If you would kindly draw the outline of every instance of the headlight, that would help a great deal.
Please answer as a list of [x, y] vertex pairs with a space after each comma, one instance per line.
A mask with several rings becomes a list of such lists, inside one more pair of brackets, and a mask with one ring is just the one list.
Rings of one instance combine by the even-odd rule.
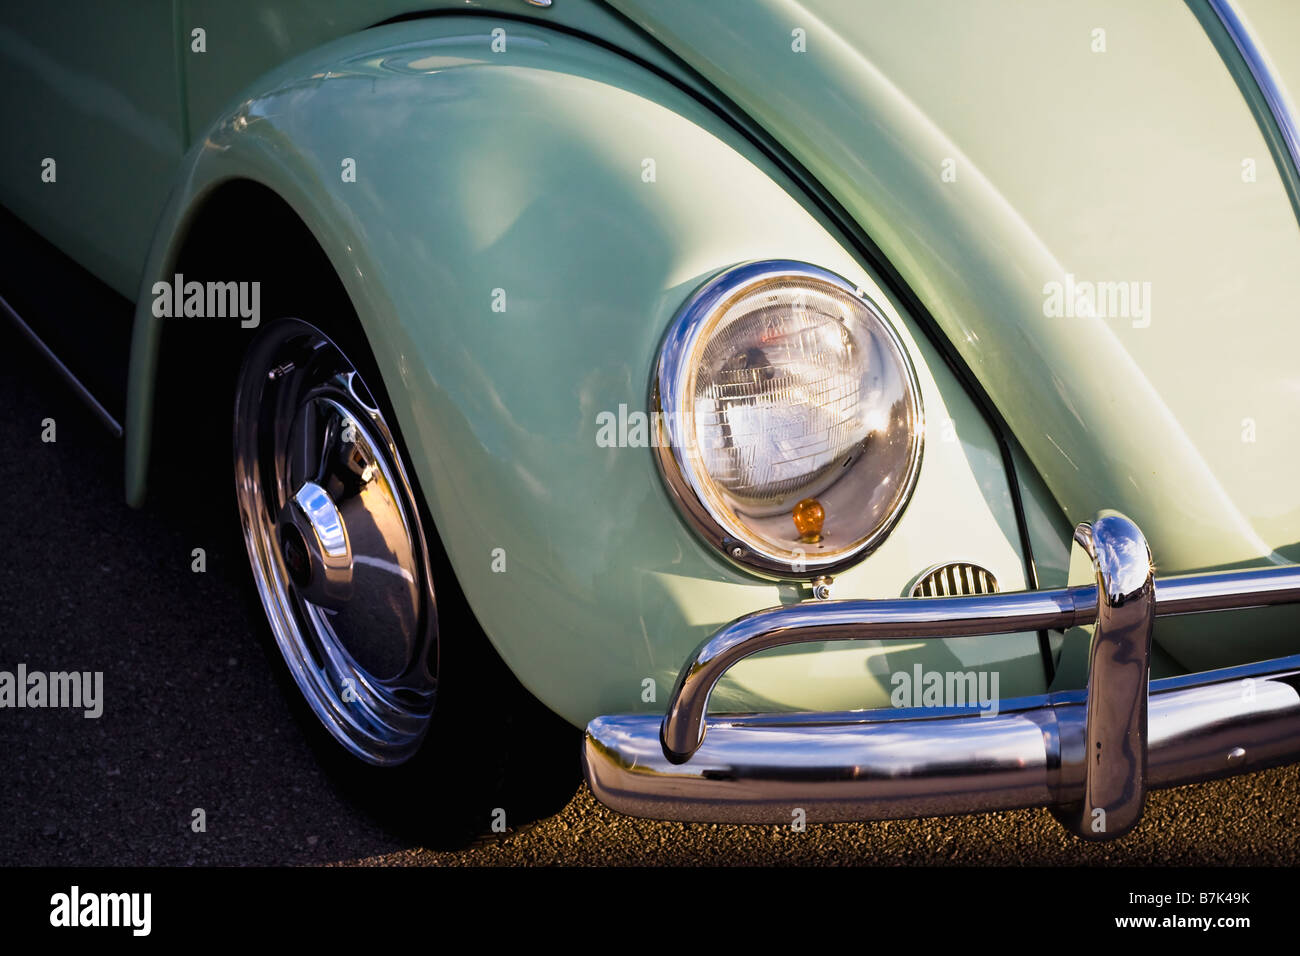
[[652, 390], [658, 462], [668, 488], [695, 528], [713, 545], [742, 566], [777, 577], [816, 576], [842, 567], [878, 546], [898, 518], [915, 484], [921, 457], [923, 422], [918, 384], [904, 348], [882, 312], [842, 277], [802, 262], [763, 261], [732, 267], [703, 286], [678, 314], [666, 337]]

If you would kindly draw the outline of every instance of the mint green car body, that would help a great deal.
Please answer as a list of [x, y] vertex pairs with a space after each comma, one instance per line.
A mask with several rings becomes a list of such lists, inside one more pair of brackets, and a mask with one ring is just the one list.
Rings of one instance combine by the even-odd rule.
[[[579, 727], [598, 714], [660, 711], [682, 663], [699, 642], [739, 614], [808, 598], [807, 587], [752, 578], [707, 548], [682, 521], [657, 475], [651, 449], [598, 444], [598, 415], [643, 411], [663, 331], [694, 288], [724, 268], [753, 258], [806, 260], [845, 276], [882, 306], [916, 365], [927, 424], [916, 493], [884, 544], [834, 581], [834, 597], [899, 597], [927, 567], [960, 559], [990, 568], [1004, 590], [1065, 584], [1072, 526], [1111, 506], [1143, 528], [1162, 574], [1300, 560], [1300, 321], [1300, 234], [1286, 170], [1191, 4], [877, 3], [759, 0], [740, 5], [672, 0], [435, 2], [150, 2], [113, 12], [93, 3], [64, 3], [54, 15], [0, 14], [0, 75], [5, 117], [21, 120], [24, 147], [4, 149], [0, 201], [137, 304], [126, 428], [128, 499], [144, 501], [158, 368], [195, 357], [162, 353], [150, 289], [169, 276], [199, 212], [233, 179], [259, 182], [285, 199], [317, 240], [352, 300], [382, 374], [431, 514], [477, 618], [509, 666], [540, 700]], [[998, 672], [1002, 697], [1042, 693], [1049, 685], [1036, 634], [972, 641], [855, 642], [772, 651], [736, 666], [712, 697], [715, 711], [841, 710], [888, 706], [891, 672], [951, 663]], [[1232, 631], [1194, 617], [1158, 623], [1154, 677], [1294, 653], [1294, 609], [1236, 614]], [[1016, 441], [1010, 477], [993, 428], [942, 353], [861, 249], [867, 235], [983, 387]], [[1142, 306], [1117, 319], [1051, 316], [1046, 289], [1067, 274], [1081, 281], [1150, 284]], [[1284, 4], [1241, 0], [1293, 103], [1300, 94], [1300, 28]], [[1054, 686], [1082, 686], [1078, 637], [1066, 635]], [[1013, 481], [1023, 502], [1036, 583], [1015, 514]], [[57, 185], [39, 179], [42, 158], [59, 158]]]

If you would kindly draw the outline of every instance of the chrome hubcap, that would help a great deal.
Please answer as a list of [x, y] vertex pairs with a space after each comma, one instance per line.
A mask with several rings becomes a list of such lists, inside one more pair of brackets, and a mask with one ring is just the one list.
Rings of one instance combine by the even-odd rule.
[[307, 480], [282, 510], [280, 521], [281, 550], [291, 579], [301, 594], [316, 605], [341, 610], [352, 595], [353, 559], [346, 529], [340, 512], [327, 491], [314, 481]]
[[235, 467], [238, 504], [255, 581], [276, 641], [300, 690], [315, 714], [342, 745], [361, 760], [378, 765], [401, 763], [415, 752], [426, 730], [433, 710], [437, 676], [437, 615], [419, 512], [392, 435], [371, 394], [351, 361], [319, 330], [300, 320], [284, 320], [268, 328], [251, 348], [241, 373], [235, 408]]

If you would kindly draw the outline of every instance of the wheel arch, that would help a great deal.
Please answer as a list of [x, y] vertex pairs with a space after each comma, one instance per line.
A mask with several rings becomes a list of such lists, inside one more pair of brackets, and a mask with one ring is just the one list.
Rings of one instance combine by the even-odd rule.
[[[227, 409], [221, 399], [224, 375], [231, 374], [249, 335], [234, 322], [215, 329], [207, 319], [150, 316], [148, 341], [142, 341], [138, 307], [132, 352], [127, 423], [126, 482], [128, 502], [137, 508], [145, 502], [149, 488], [169, 485], [199, 448], [198, 442], [212, 439], [212, 428]], [[188, 281], [238, 281], [250, 273], [249, 265], [270, 249], [293, 250], [277, 264], [277, 276], [284, 285], [308, 288], [314, 300], [323, 301], [347, 294], [328, 256], [298, 212], [271, 187], [250, 178], [234, 177], [217, 182], [195, 197], [170, 244], [165, 263], [154, 281], [181, 275]], [[153, 449], [174, 449], [184, 445], [186, 454], [152, 454]], [[246, 223], [257, 221], [257, 233], [250, 237]], [[229, 453], [224, 442], [219, 454]]]

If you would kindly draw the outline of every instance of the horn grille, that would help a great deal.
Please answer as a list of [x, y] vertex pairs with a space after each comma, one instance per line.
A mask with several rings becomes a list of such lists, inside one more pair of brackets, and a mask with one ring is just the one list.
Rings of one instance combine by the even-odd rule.
[[998, 593], [999, 589], [996, 579], [991, 572], [979, 566], [968, 563], [952, 563], [939, 566], [921, 575], [912, 587], [911, 597], [961, 596]]

